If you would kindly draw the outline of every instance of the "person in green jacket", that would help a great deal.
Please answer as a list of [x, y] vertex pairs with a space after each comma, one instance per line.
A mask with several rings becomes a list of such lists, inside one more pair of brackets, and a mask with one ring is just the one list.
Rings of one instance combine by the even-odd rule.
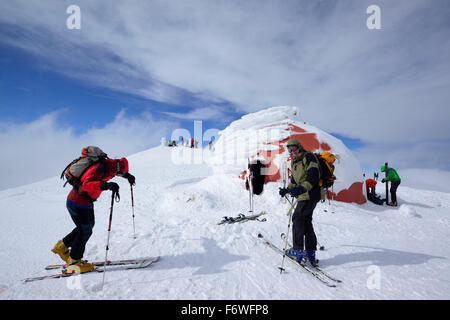
[[[395, 169], [388, 167], [386, 176], [381, 182], [383, 183], [389, 181], [391, 182], [391, 186], [390, 190], [391, 198], [392, 202], [388, 203], [388, 205], [393, 206], [397, 206], [397, 198], [396, 193], [397, 189], [401, 182], [401, 180], [398, 174]], [[381, 165], [381, 172], [385, 172], [387, 168], [383, 165], [382, 167]]]

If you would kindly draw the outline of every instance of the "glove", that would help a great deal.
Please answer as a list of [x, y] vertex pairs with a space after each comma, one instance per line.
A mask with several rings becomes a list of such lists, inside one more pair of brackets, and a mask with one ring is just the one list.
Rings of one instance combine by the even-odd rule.
[[103, 181], [101, 182], [100, 183], [100, 189], [104, 191], [105, 190], [110, 190], [114, 192], [112, 193], [118, 193], [119, 189], [119, 185], [117, 183], [113, 182], [108, 183], [108, 182]]
[[135, 176], [132, 175], [128, 173], [124, 174], [123, 177], [127, 179], [130, 184], [130, 185], [134, 186], [135, 184]]
[[385, 179], [382, 179], [381, 182], [384, 183], [385, 183]]
[[285, 188], [279, 188], [279, 194], [282, 198], [283, 197], [287, 194], [289, 193], [289, 189]]
[[290, 189], [289, 190], [289, 191], [291, 195], [292, 196], [296, 198], [300, 195], [308, 191], [303, 187], [302, 186], [298, 186]]

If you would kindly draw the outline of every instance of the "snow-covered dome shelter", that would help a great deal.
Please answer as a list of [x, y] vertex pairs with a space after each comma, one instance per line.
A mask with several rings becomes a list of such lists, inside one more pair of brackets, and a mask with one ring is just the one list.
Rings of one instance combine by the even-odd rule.
[[225, 129], [220, 132], [220, 136], [216, 143], [213, 161], [215, 169], [228, 174], [235, 174], [245, 179], [249, 162], [260, 160], [266, 164], [265, 177], [265, 183], [278, 182], [281, 178], [280, 168], [283, 161], [287, 161], [289, 156], [286, 146], [287, 142], [290, 138], [296, 138], [306, 150], [317, 153], [325, 151], [331, 152], [336, 156], [335, 169], [334, 173], [337, 178], [332, 190], [328, 190], [327, 197], [333, 200], [362, 204], [366, 202], [363, 190], [363, 177], [359, 162], [341, 140], [313, 126], [299, 120], [299, 108], [288, 106], [281, 106], [270, 108], [243, 116], [242, 118], [233, 122]]

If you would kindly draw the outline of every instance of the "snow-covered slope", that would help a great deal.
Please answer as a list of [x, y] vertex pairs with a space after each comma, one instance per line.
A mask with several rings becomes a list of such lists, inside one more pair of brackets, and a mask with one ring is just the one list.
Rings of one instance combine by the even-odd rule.
[[[255, 198], [255, 211], [267, 210], [266, 222], [253, 221], [230, 225], [217, 225], [223, 216], [235, 216], [248, 211], [248, 194], [242, 189], [242, 181], [232, 174], [216, 173], [206, 164], [174, 165], [172, 153], [185, 153], [185, 158], [200, 156], [202, 151], [188, 148], [174, 148], [158, 147], [129, 157], [131, 172], [136, 175], [135, 204], [137, 239], [133, 239], [130, 193], [126, 180], [115, 178], [121, 185], [121, 201], [114, 208], [109, 255], [110, 259], [161, 255], [161, 260], [146, 270], [107, 271], [105, 287], [101, 290], [102, 274], [94, 273], [63, 279], [52, 279], [23, 284], [20, 279], [55, 272], [43, 270], [45, 265], [59, 262], [59, 258], [49, 251], [56, 242], [74, 227], [64, 205], [68, 188], [63, 189], [61, 180], [54, 178], [30, 185], [0, 192], [0, 299], [446, 299], [450, 298], [450, 215], [450, 194], [426, 191], [400, 186], [398, 194], [401, 207], [393, 209], [370, 204], [358, 205], [332, 201], [318, 204], [314, 217], [314, 223], [319, 242], [327, 249], [318, 253], [323, 269], [344, 281], [336, 288], [327, 288], [291, 263], [285, 262], [286, 273], [280, 274], [277, 268], [281, 263], [281, 257], [261, 244], [256, 237], [259, 231], [281, 246], [280, 234], [287, 231], [287, 215], [288, 205], [280, 203], [276, 183], [268, 183], [263, 194]], [[95, 205], [96, 221], [94, 233], [87, 246], [85, 258], [91, 260], [104, 260], [110, 200], [110, 193], [105, 191]]]

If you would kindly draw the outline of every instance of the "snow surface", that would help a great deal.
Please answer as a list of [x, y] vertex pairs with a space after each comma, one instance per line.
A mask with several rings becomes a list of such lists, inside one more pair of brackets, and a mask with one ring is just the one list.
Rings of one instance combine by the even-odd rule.
[[[101, 289], [102, 273], [94, 273], [68, 278], [22, 283], [23, 278], [54, 273], [43, 269], [45, 265], [61, 262], [50, 250], [54, 244], [74, 227], [64, 204], [69, 188], [62, 188], [62, 182], [57, 177], [37, 183], [0, 192], [0, 299], [450, 299], [450, 214], [450, 194], [399, 186], [398, 193], [400, 207], [393, 208], [371, 204], [358, 205], [332, 201], [318, 204], [313, 221], [320, 244], [325, 246], [326, 251], [318, 251], [318, 256], [324, 269], [343, 281], [337, 288], [328, 288], [289, 262], [285, 262], [286, 272], [280, 275], [281, 256], [261, 244], [255, 236], [260, 232], [282, 247], [280, 234], [287, 232], [288, 204], [282, 204], [277, 193], [279, 184], [269, 183], [261, 196], [255, 197], [255, 211], [267, 210], [266, 222], [251, 221], [232, 225], [217, 225], [223, 216], [235, 216], [248, 211], [248, 195], [243, 186], [243, 181], [234, 175], [214, 172], [208, 164], [174, 164], [177, 155], [192, 160], [202, 158], [202, 149], [157, 147], [129, 157], [131, 171], [138, 180], [134, 190], [137, 239], [133, 239], [130, 192], [126, 180], [119, 178], [113, 179], [121, 185], [121, 202], [114, 205], [109, 258], [114, 259], [161, 255], [161, 260], [147, 269], [107, 271], [105, 287]], [[95, 204], [96, 222], [93, 234], [86, 248], [85, 259], [104, 260], [110, 200], [110, 193], [105, 191]], [[210, 157], [209, 150], [205, 149], [204, 154]]]

